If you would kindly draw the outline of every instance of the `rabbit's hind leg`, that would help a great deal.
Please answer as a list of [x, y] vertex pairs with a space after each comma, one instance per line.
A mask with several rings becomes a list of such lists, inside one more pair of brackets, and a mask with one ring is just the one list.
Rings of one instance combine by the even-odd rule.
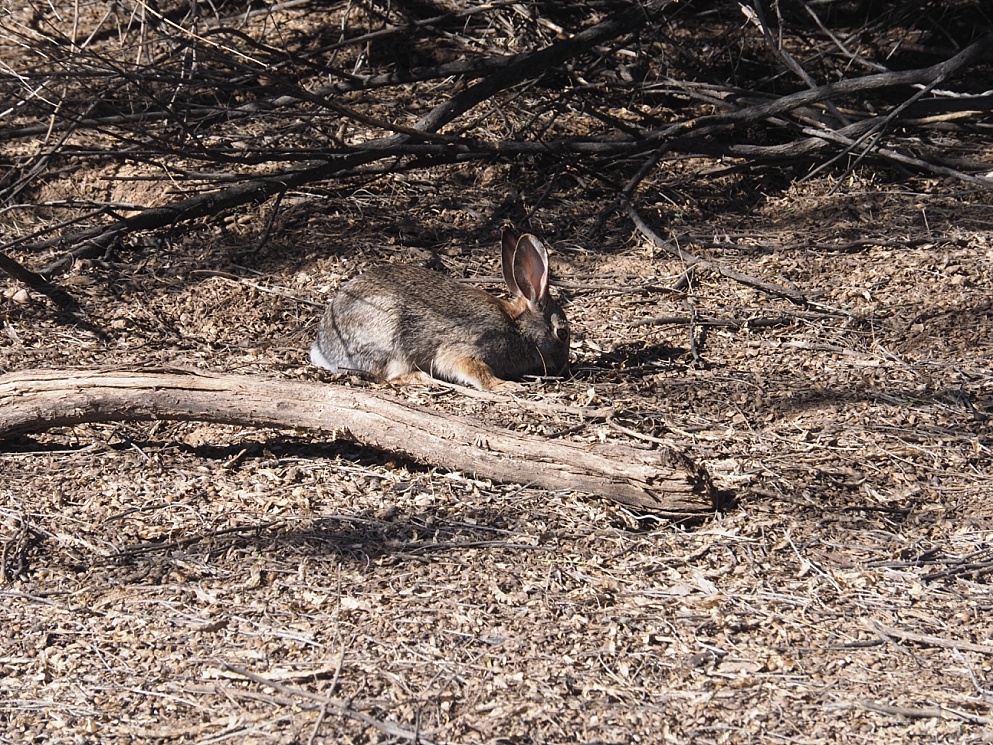
[[498, 389], [505, 390], [511, 390], [519, 388], [518, 384], [499, 378], [488, 364], [464, 351], [458, 350], [448, 350], [438, 354], [433, 361], [431, 373], [436, 376], [450, 381], [480, 389], [490, 391]]

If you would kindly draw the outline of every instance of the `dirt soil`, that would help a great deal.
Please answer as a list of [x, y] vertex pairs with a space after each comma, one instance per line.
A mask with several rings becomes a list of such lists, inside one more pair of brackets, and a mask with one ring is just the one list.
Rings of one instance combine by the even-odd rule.
[[[707, 468], [726, 501], [723, 510], [695, 524], [660, 520], [573, 493], [494, 483], [405, 461], [349, 443], [288, 432], [169, 422], [88, 425], [0, 442], [0, 743], [260, 742], [271, 743], [398, 742], [450, 743], [989, 742], [993, 737], [993, 440], [993, 197], [961, 183], [863, 170], [763, 186], [720, 163], [674, 159], [647, 179], [638, 204], [660, 231], [724, 268], [799, 290], [814, 301], [805, 309], [709, 270], [691, 271], [643, 238], [622, 213], [611, 216], [593, 240], [587, 236], [610, 196], [581, 173], [558, 179], [528, 227], [545, 238], [574, 335], [570, 378], [530, 382], [522, 392], [494, 400], [439, 386], [398, 389], [315, 370], [306, 359], [320, 307], [346, 278], [387, 261], [430, 265], [498, 291], [498, 213], [510, 199], [537, 200], [548, 181], [518, 165], [462, 166], [288, 193], [273, 215], [273, 201], [180, 231], [144, 236], [95, 259], [79, 261], [61, 281], [85, 307], [85, 324], [67, 324], [48, 300], [0, 274], [0, 373], [33, 368], [192, 367], [288, 379], [383, 389], [396, 397], [544, 438], [676, 447]], [[47, 184], [38, 201], [86, 193], [147, 205], [153, 171], [93, 172]], [[577, 416], [578, 406], [612, 408], [610, 421]], [[32, 267], [39, 258], [14, 251], [10, 255]]]

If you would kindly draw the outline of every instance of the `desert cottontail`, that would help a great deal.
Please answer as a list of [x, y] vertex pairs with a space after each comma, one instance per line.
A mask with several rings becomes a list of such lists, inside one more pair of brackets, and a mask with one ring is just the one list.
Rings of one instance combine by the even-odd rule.
[[536, 237], [527, 233], [518, 239], [506, 228], [502, 237], [502, 271], [513, 299], [506, 301], [438, 273], [410, 265], [386, 265], [368, 271], [346, 283], [334, 297], [320, 321], [318, 335], [309, 355], [314, 364], [335, 372], [361, 372], [377, 378], [403, 383], [421, 381], [430, 376], [486, 390], [514, 386], [505, 380], [525, 374], [562, 375], [568, 368], [569, 328], [564, 312], [548, 291], [548, 252]]

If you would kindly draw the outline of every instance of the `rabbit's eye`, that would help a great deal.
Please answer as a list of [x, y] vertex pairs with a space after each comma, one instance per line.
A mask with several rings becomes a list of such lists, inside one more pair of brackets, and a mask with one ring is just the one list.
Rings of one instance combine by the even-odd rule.
[[557, 341], [562, 342], [566, 342], [568, 339], [568, 326], [555, 326], [553, 329], [553, 333]]

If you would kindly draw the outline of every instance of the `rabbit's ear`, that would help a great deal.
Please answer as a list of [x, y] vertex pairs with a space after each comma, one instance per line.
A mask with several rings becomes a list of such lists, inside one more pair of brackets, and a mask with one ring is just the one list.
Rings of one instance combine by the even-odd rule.
[[515, 276], [515, 254], [517, 250], [518, 241], [512, 230], [504, 226], [502, 234], [502, 270], [505, 282], [513, 297], [517, 297], [522, 295]]
[[519, 288], [519, 292], [527, 298], [529, 306], [535, 308], [547, 299], [548, 289], [548, 258], [546, 249], [538, 238], [530, 234], [526, 234], [521, 236], [517, 243], [517, 248], [514, 258], [514, 269], [512, 270]]

